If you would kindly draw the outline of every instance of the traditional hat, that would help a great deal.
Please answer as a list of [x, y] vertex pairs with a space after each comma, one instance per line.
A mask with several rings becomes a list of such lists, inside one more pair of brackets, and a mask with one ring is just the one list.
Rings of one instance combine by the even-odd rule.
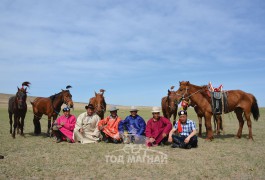
[[120, 110], [116, 108], [116, 106], [111, 106], [109, 110], [110, 112]]
[[89, 104], [85, 106], [85, 109], [89, 109], [88, 108], [92, 110], [94, 110], [94, 106], [91, 104]]
[[63, 107], [63, 112], [70, 111], [70, 108], [69, 107], [65, 107], [64, 109]]
[[183, 115], [187, 115], [187, 111], [185, 110], [180, 110], [178, 113], [179, 116]]
[[130, 112], [135, 111], [139, 111], [135, 106], [131, 106]]
[[160, 113], [160, 107], [153, 107], [151, 112], [154, 113]]

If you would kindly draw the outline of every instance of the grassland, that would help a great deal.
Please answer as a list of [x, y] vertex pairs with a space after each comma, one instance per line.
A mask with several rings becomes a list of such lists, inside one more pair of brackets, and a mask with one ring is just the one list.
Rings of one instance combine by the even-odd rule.
[[[0, 154], [6, 157], [0, 160], [0, 179], [265, 179], [265, 146], [264, 131], [265, 127], [264, 118], [265, 109], [261, 107], [260, 111], [261, 117], [257, 122], [252, 121], [254, 141], [247, 140], [248, 132], [246, 123], [243, 130], [243, 137], [239, 139], [234, 138], [238, 128], [238, 123], [234, 114], [225, 115], [225, 119], [224, 123], [225, 133], [218, 137], [216, 136], [212, 142], [205, 141], [205, 136], [199, 139], [199, 144], [198, 148], [189, 150], [179, 149], [173, 149], [169, 146], [151, 148], [167, 155], [167, 162], [163, 164], [150, 164], [143, 162], [120, 163], [118, 162], [107, 162], [106, 156], [113, 152], [124, 148], [124, 144], [107, 144], [102, 142], [95, 144], [87, 144], [83, 145], [78, 143], [71, 144], [64, 142], [57, 144], [53, 138], [48, 138], [44, 133], [47, 129], [47, 118], [45, 117], [41, 120], [42, 132], [41, 136], [33, 136], [33, 114], [30, 107], [28, 111], [25, 122], [25, 137], [18, 136], [14, 140], [9, 133], [9, 123], [7, 111], [7, 107], [3, 103], [0, 107]], [[150, 107], [140, 108], [139, 114], [147, 121], [151, 116]], [[118, 114], [123, 118], [128, 115], [128, 107], [121, 107]], [[188, 110], [189, 118], [198, 121], [192, 108]], [[80, 108], [76, 108], [72, 113], [77, 116], [84, 111], [81, 104]]]

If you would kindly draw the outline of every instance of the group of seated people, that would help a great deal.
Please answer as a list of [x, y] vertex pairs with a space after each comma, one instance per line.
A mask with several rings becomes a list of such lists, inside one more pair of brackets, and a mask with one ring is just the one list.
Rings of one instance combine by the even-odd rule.
[[196, 124], [191, 120], [187, 119], [187, 111], [184, 110], [178, 111], [179, 119], [173, 127], [169, 119], [160, 116], [160, 107], [152, 107], [152, 117], [146, 123], [142, 117], [137, 114], [138, 110], [136, 107], [132, 106], [130, 110], [130, 115], [123, 120], [117, 115], [118, 109], [114, 105], [109, 108], [110, 115], [103, 119], [101, 119], [95, 112], [95, 107], [91, 104], [86, 105], [85, 107], [86, 111], [78, 116], [77, 121], [74, 115], [70, 114], [70, 108], [66, 107], [62, 110], [64, 114], [57, 119], [52, 127], [53, 131], [58, 143], [64, 140], [70, 143], [79, 142], [83, 144], [88, 143], [96, 143], [102, 141], [107, 143], [111, 142], [116, 143], [133, 143], [138, 144], [145, 143], [147, 147], [169, 144], [172, 143], [171, 148], [184, 148], [189, 149], [193, 147], [197, 147]]

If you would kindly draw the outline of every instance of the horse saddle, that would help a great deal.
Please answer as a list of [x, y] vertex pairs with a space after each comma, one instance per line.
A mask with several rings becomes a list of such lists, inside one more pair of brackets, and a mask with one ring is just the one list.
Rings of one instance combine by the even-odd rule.
[[212, 107], [212, 110], [213, 114], [220, 115], [218, 114], [222, 114], [223, 110], [225, 112], [227, 112], [227, 96], [226, 92], [222, 91], [223, 92], [212, 92], [210, 93], [211, 97], [212, 105], [211, 103]]

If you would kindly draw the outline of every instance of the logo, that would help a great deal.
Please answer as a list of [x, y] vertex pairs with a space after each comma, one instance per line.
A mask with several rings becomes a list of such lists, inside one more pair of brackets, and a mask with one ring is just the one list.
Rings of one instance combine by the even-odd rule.
[[114, 163], [125, 164], [136, 163], [155, 164], [167, 164], [168, 160], [168, 155], [162, 152], [148, 148], [146, 148], [146, 146], [142, 144], [127, 144], [121, 149], [110, 152], [108, 155], [105, 155], [106, 163]]

